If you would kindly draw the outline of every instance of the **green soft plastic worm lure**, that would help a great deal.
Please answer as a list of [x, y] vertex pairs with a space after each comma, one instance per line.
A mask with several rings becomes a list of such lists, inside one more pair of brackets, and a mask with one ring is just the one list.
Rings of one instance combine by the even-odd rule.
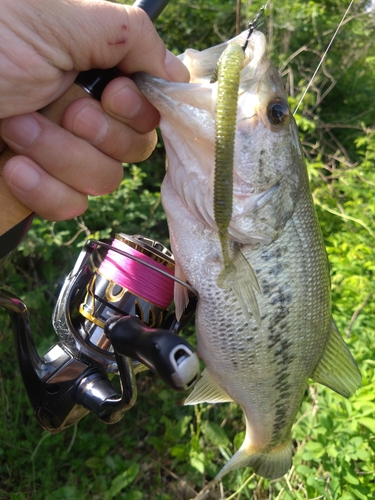
[[216, 69], [211, 79], [211, 83], [218, 82], [216, 114], [215, 162], [214, 183], [214, 216], [218, 231], [223, 256], [224, 266], [218, 277], [217, 284], [221, 289], [232, 288], [245, 314], [249, 319], [249, 308], [260, 326], [261, 320], [254, 289], [260, 292], [255, 273], [239, 248], [235, 250], [232, 258], [229, 247], [229, 226], [231, 221], [233, 208], [233, 181], [234, 159], [235, 137], [240, 77], [245, 61], [245, 53], [246, 43], [244, 47], [238, 44], [230, 44], [225, 50], [220, 58]]
[[[239, 89], [241, 72], [245, 64], [245, 53], [248, 43], [257, 23], [263, 14], [266, 6], [262, 6], [254, 21], [249, 23], [248, 35], [243, 46], [236, 43], [229, 44], [222, 54], [211, 78], [211, 83], [218, 82], [216, 113], [215, 164], [214, 181], [214, 217], [218, 230], [224, 264], [224, 268], [218, 277], [217, 283], [220, 288], [233, 288], [243, 310], [247, 315], [249, 306], [256, 320], [260, 324], [260, 315], [253, 288], [260, 292], [259, 286], [254, 272], [242, 253], [240, 249], [231, 257], [229, 249], [229, 226], [231, 221], [233, 208], [233, 178], [235, 137]], [[248, 294], [249, 304], [244, 300], [241, 286], [246, 287]]]
[[240, 78], [240, 73], [243, 67], [245, 56], [243, 48], [237, 44], [230, 44], [223, 53], [218, 63], [217, 69], [210, 82], [215, 81], [216, 77], [218, 82], [216, 116], [216, 136], [214, 190], [214, 215], [219, 234], [224, 262], [224, 269], [219, 278], [220, 282], [232, 269], [233, 265], [229, 252], [228, 228], [232, 217], [233, 201], [233, 169], [237, 107]]

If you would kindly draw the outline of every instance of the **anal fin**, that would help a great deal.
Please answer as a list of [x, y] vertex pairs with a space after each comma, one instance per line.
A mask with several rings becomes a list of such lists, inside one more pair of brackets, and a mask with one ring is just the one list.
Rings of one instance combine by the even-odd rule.
[[184, 403], [186, 405], [192, 405], [200, 403], [214, 403], [233, 402], [233, 399], [214, 381], [206, 368], [202, 373], [202, 377], [199, 379], [194, 388], [187, 398]]
[[351, 354], [349, 349], [342, 338], [332, 318], [332, 325], [323, 354], [311, 377], [314, 381], [323, 384], [341, 395], [347, 397], [354, 393], [361, 383], [361, 374], [355, 361]]

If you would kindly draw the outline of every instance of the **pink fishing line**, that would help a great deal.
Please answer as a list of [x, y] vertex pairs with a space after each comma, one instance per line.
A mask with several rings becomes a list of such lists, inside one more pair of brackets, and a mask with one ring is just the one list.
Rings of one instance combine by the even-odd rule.
[[[109, 250], [105, 259], [100, 266], [98, 272], [108, 279], [129, 290], [136, 295], [166, 310], [173, 300], [174, 281], [166, 276], [114, 251]], [[174, 272], [165, 266], [124, 243], [114, 238], [112, 246], [137, 257], [159, 269], [166, 271], [173, 276]]]

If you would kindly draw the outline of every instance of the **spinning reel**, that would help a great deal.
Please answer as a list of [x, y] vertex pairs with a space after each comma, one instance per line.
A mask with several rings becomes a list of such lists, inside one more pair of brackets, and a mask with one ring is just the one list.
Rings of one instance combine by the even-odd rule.
[[[41, 358], [34, 344], [30, 328], [28, 312], [24, 303], [16, 297], [0, 293], [0, 305], [7, 310], [11, 318], [20, 369], [26, 389], [37, 419], [44, 429], [52, 433], [57, 433], [74, 424], [91, 411], [106, 423], [117, 423], [136, 401], [135, 374], [149, 368], [171, 388], [178, 391], [186, 390], [193, 386], [199, 375], [199, 361], [190, 344], [177, 334], [195, 313], [196, 295], [191, 287], [174, 276], [174, 259], [170, 251], [160, 243], [143, 237], [117, 234], [111, 245], [95, 240], [87, 241], [72, 271], [65, 280], [53, 314], [53, 327], [60, 340]], [[173, 288], [175, 280], [188, 288], [190, 301], [182, 317], [178, 322], [173, 312], [168, 311], [173, 298]], [[98, 269], [92, 264], [93, 258], [100, 256], [100, 251], [107, 251]], [[116, 390], [112, 383], [118, 375], [121, 390]]]

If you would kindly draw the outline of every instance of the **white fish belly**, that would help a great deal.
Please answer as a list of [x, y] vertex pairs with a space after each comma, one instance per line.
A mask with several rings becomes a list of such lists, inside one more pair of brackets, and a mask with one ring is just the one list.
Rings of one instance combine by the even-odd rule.
[[221, 249], [217, 234], [196, 220], [174, 192], [167, 175], [162, 190], [163, 204], [168, 217], [172, 247], [176, 260], [181, 264], [189, 282], [198, 290], [199, 300], [196, 316], [196, 330], [199, 354], [204, 361], [211, 376], [244, 410], [247, 423], [247, 433], [246, 440], [249, 453], [267, 453], [289, 438], [290, 430], [301, 402], [308, 380], [321, 356], [331, 326], [330, 285], [327, 259], [320, 231], [309, 192], [306, 186], [293, 216], [278, 239], [269, 245], [245, 246], [242, 251], [256, 274], [261, 292], [256, 294], [262, 320], [260, 328], [253, 319], [248, 323], [232, 290], [223, 290], [217, 286], [217, 278], [222, 268]]

